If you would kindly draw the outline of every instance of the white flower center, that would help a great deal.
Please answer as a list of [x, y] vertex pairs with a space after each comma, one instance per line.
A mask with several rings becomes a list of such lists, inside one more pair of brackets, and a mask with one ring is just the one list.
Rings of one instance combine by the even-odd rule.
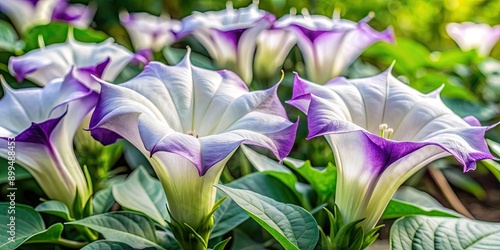
[[393, 133], [394, 133], [394, 129], [390, 128], [387, 124], [384, 123], [379, 125], [380, 135], [381, 138], [390, 139]]

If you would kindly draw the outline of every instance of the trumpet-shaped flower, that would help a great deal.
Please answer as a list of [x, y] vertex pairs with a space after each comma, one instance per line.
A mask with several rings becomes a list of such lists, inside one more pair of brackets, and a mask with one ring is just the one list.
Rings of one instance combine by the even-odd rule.
[[169, 16], [163, 15], [159, 17], [146, 13], [129, 13], [125, 11], [120, 14], [120, 19], [122, 24], [128, 32], [135, 50], [138, 51], [144, 49], [151, 49], [154, 51], [159, 51], [164, 47], [168, 46], [175, 42], [176, 38], [174, 32], [180, 31], [181, 27], [181, 22], [176, 20], [171, 20]]
[[87, 28], [93, 17], [94, 10], [83, 5], [78, 4], [74, 5], [68, 5], [66, 0], [2, 0], [0, 3], [0, 11], [9, 17], [19, 32], [23, 32], [35, 25], [41, 25], [49, 23], [52, 20], [58, 20], [65, 21], [78, 27]]
[[63, 77], [70, 71], [72, 67], [75, 67], [75, 74], [88, 86], [92, 86], [94, 81], [91, 77], [92, 74], [107, 80], [114, 80], [127, 64], [135, 59], [145, 63], [147, 62], [145, 58], [136, 56], [125, 48], [114, 43], [113, 39], [109, 39], [101, 43], [84, 43], [74, 40], [71, 34], [69, 34], [67, 43], [55, 44], [28, 52], [24, 55], [17, 57], [10, 57], [8, 68], [19, 82], [26, 78], [42, 86], [54, 79]]
[[291, 48], [296, 44], [297, 40], [296, 36], [289, 31], [284, 29], [272, 28], [273, 29], [263, 30], [257, 37], [257, 46], [254, 63], [254, 67], [256, 75], [266, 78], [273, 76], [282, 66]]
[[488, 56], [494, 46], [500, 38], [500, 25], [496, 25], [492, 27], [487, 24], [479, 23], [466, 22], [462, 23], [450, 23], [446, 26], [446, 30], [448, 34], [458, 45], [461, 49], [465, 51], [473, 49], [477, 49], [478, 53], [483, 56]]
[[217, 183], [223, 167], [240, 144], [250, 144], [270, 149], [278, 159], [283, 159], [289, 152], [293, 144], [297, 125], [288, 120], [284, 109], [276, 95], [276, 86], [267, 90], [250, 92], [242, 80], [231, 71], [212, 71], [192, 66], [189, 60], [188, 55], [176, 66], [166, 66], [157, 62], [150, 62], [138, 76], [125, 83], [118, 85], [101, 82], [101, 94], [91, 121], [91, 131], [93, 136], [105, 144], [114, 142], [117, 138], [124, 137], [148, 157], [165, 190], [172, 218], [182, 225], [187, 224], [196, 230], [203, 236], [208, 236], [209, 230], [202, 228], [214, 205], [216, 192], [213, 185]]
[[310, 15], [305, 9], [300, 17], [294, 14], [286, 15], [275, 22], [275, 27], [288, 29], [294, 33], [298, 39], [297, 45], [301, 51], [305, 64], [307, 76], [309, 80], [322, 84], [339, 75], [350, 66], [368, 46], [378, 41], [394, 42], [394, 35], [391, 28], [381, 32], [372, 29], [368, 24], [371, 16], [363, 19], [357, 23], [349, 20], [341, 19], [336, 15], [331, 19], [324, 16], [316, 15]]
[[273, 15], [265, 11], [258, 9], [258, 5], [254, 3], [245, 8], [233, 9], [231, 2], [228, 2], [227, 8], [221, 11], [195, 12], [182, 20], [183, 26], [182, 30], [177, 35], [180, 37], [191, 34], [204, 46], [210, 55], [220, 67], [232, 70], [238, 74], [248, 85], [251, 81], [253, 76], [252, 67], [253, 58], [256, 47], [256, 38], [261, 31], [270, 27], [275, 19]]
[[392, 196], [400, 185], [417, 171], [438, 158], [451, 155], [464, 166], [464, 171], [475, 169], [476, 161], [492, 158], [484, 139], [484, 134], [488, 127], [482, 127], [474, 117], [460, 118], [444, 105], [439, 96], [440, 89], [428, 94], [423, 94], [402, 83], [387, 71], [373, 77], [348, 80], [340, 77], [332, 80], [323, 86], [304, 80], [297, 76], [294, 83], [293, 98], [289, 102], [308, 115], [309, 138], [325, 135], [332, 148], [338, 170], [338, 179], [335, 200], [346, 224], [364, 218], [360, 224], [366, 232], [375, 226]]
[[[48, 197], [65, 203], [73, 213], [74, 203], [84, 206], [91, 194], [90, 189], [73, 151], [73, 137], [82, 120], [95, 105], [98, 95], [76, 79], [74, 74], [70, 73], [63, 79], [58, 79], [43, 88], [33, 88], [16, 90], [12, 89], [2, 80], [4, 96], [0, 101], [0, 116], [4, 118], [0, 122], [0, 157], [8, 158], [11, 154], [7, 149], [7, 145], [14, 137], [15, 149], [15, 162], [27, 169], [35, 179]], [[76, 207], [76, 209], [83, 209], [83, 207]]]

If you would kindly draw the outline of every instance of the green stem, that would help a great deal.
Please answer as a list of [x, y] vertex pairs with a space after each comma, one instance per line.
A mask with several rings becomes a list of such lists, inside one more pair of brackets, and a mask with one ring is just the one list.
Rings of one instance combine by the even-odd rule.
[[82, 242], [74, 241], [62, 238], [59, 239], [50, 241], [32, 241], [26, 242], [26, 244], [41, 243], [50, 243], [59, 245], [65, 247], [69, 248], [80, 249], [89, 243], [87, 242]]

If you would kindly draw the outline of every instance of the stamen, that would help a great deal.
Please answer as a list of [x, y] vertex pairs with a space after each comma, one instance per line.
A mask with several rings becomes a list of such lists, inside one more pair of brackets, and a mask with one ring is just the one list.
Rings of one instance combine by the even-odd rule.
[[386, 129], [385, 131], [387, 134], [387, 138], [385, 139], [390, 139], [392, 135], [394, 132], [395, 131], [391, 128]]
[[194, 136], [192, 137], [198, 138], [199, 137], [196, 131], [194, 130], [190, 130], [186, 133], [189, 135]]
[[231, 10], [235, 9], [233, 8], [233, 4], [232, 1], [227, 1], [226, 4], [226, 9]]
[[45, 45], [43, 37], [41, 34], [38, 36], [38, 44], [40, 49], [44, 49], [45, 47]]
[[310, 14], [307, 8], [303, 8], [301, 11], [302, 15], [306, 18], [306, 17], [309, 18], [310, 16]]
[[383, 138], [385, 137], [385, 130], [388, 129], [388, 125], [384, 123], [382, 124], [380, 124], [379, 127], [380, 133], [380, 137]]
[[293, 8], [290, 8], [290, 15], [292, 15], [292, 16], [297, 14], [297, 9], [295, 7], [291, 7]]

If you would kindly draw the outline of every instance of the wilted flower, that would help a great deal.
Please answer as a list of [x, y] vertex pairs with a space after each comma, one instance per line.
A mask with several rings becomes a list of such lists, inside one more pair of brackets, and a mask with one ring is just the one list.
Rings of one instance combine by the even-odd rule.
[[474, 117], [460, 118], [444, 105], [439, 96], [440, 89], [428, 94], [423, 94], [404, 84], [390, 74], [390, 69], [374, 77], [348, 80], [344, 78], [335, 78], [323, 86], [306, 81], [297, 76], [294, 83], [293, 98], [289, 102], [308, 115], [309, 138], [324, 135], [332, 148], [338, 170], [338, 177], [335, 201], [341, 212], [345, 224], [365, 218], [360, 224], [366, 232], [375, 226], [392, 196], [401, 184], [420, 169], [436, 159], [451, 155], [464, 166], [464, 171], [475, 169], [476, 161], [492, 158], [484, 139], [484, 134], [488, 127], [482, 127]]
[[496, 25], [492, 27], [487, 24], [479, 23], [466, 22], [462, 23], [449, 23], [446, 27], [447, 32], [450, 37], [456, 42], [461, 49], [465, 51], [473, 49], [477, 49], [478, 53], [483, 56], [488, 56], [494, 46], [500, 38], [500, 25]]
[[258, 5], [254, 3], [245, 8], [233, 9], [231, 2], [228, 2], [227, 8], [221, 11], [195, 12], [182, 20], [183, 28], [177, 35], [181, 37], [186, 35], [191, 34], [205, 47], [210, 55], [221, 68], [229, 69], [235, 72], [248, 84], [251, 82], [253, 73], [252, 70], [252, 64], [256, 46], [256, 38], [261, 31], [270, 27], [275, 19], [273, 15], [265, 11], [258, 9]]
[[305, 8], [301, 16], [292, 14], [284, 16], [275, 22], [275, 27], [280, 28], [285, 28], [293, 32], [298, 38], [298, 46], [301, 51], [305, 64], [307, 76], [309, 80], [322, 84], [334, 77], [338, 76], [351, 65], [368, 46], [378, 41], [394, 42], [394, 35], [391, 28], [381, 32], [372, 29], [368, 24], [371, 16], [366, 17], [357, 23], [349, 20], [341, 19], [336, 15], [331, 19], [324, 16], [316, 15], [310, 15]]
[[81, 121], [94, 106], [98, 98], [97, 94], [78, 81], [73, 74], [69, 73], [65, 78], [56, 80], [43, 88], [33, 88], [13, 90], [2, 80], [4, 95], [0, 102], [0, 114], [4, 119], [0, 119], [0, 156], [6, 158], [10, 155], [7, 147], [10, 141], [15, 141], [15, 162], [23, 166], [34, 177], [48, 197], [65, 203], [73, 214], [74, 203], [81, 205], [75, 209], [82, 209], [91, 194], [91, 187], [87, 186], [87, 182], [73, 151], [73, 137]]
[[241, 143], [268, 148], [281, 160], [291, 151], [297, 125], [288, 120], [284, 109], [276, 95], [276, 86], [267, 90], [250, 92], [240, 78], [230, 71], [212, 71], [192, 66], [189, 60], [188, 55], [176, 66], [167, 66], [153, 61], [136, 77], [120, 85], [101, 83], [101, 94], [91, 121], [91, 131], [93, 136], [105, 144], [113, 142], [121, 136], [130, 142], [148, 157], [165, 190], [172, 218], [182, 226], [186, 223], [204, 237], [208, 237], [213, 221], [208, 215], [214, 206], [216, 191], [212, 185], [217, 184], [224, 165]]
[[134, 48], [138, 51], [144, 49], [151, 49], [154, 51], [160, 51], [163, 47], [170, 46], [176, 39], [174, 32], [180, 31], [181, 27], [181, 22], [177, 20], [171, 20], [169, 16], [163, 15], [159, 17], [146, 13], [129, 13], [125, 11], [120, 14], [120, 19], [122, 24], [126, 29], [132, 41]]
[[255, 73], [261, 77], [268, 78], [274, 75], [282, 66], [291, 48], [296, 44], [297, 40], [296, 36], [289, 31], [284, 29], [274, 28], [266, 30], [262, 30], [257, 37], [257, 46], [254, 63]]
[[86, 28], [90, 23], [94, 14], [94, 9], [79, 4], [73, 5], [68, 5], [67, 0], [2, 0], [0, 3], [0, 12], [4, 13], [11, 19], [17, 30], [22, 33], [33, 26], [38, 25], [43, 25], [48, 23], [52, 20], [58, 20], [65, 21], [78, 27]]
[[[9, 61], [9, 70], [19, 82], [26, 78], [42, 86], [54, 79], [63, 77], [74, 67], [79, 80], [83, 81], [90, 87], [94, 81], [90, 76], [92, 74], [106, 80], [114, 80], [127, 64], [136, 58], [132, 53], [122, 46], [115, 44], [113, 39], [109, 39], [101, 43], [83, 43], [75, 40], [70, 33], [68, 39], [65, 43], [55, 44], [28, 52], [24, 55], [17, 57], [11, 57]], [[139, 58], [144, 62], [143, 58]]]

